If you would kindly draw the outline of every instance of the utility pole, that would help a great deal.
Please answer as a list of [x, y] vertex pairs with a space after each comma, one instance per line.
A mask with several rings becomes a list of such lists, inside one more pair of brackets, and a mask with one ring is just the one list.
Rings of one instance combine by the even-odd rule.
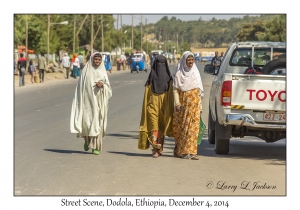
[[177, 36], [177, 47], [176, 52], [178, 55], [178, 33]]
[[75, 53], [75, 49], [76, 35], [75, 37], [76, 31], [76, 15], [74, 15], [74, 20], [73, 35], [73, 54]]
[[158, 44], [158, 49], [160, 45], [160, 43], [161, 31], [161, 27], [159, 31]]
[[120, 15], [120, 29], [122, 33], [122, 15]]
[[117, 15], [117, 30], [118, 32], [119, 20], [119, 15]]
[[141, 16], [141, 27], [140, 25], [141, 29], [141, 46], [140, 50], [142, 51], [142, 14]]
[[47, 36], [47, 67], [49, 63], [49, 40], [50, 26], [50, 14], [48, 14], [48, 21]]
[[147, 52], [145, 53], [148, 53], [148, 42], [147, 35], [148, 37], [148, 32], [147, 19], [146, 20], [146, 36], [147, 48]]
[[134, 48], [133, 35], [133, 27], [134, 19], [133, 18], [134, 18], [132, 14], [132, 50], [132, 52]]
[[93, 29], [93, 14], [91, 14], [91, 40], [90, 53], [90, 57], [92, 55], [93, 51], [93, 32], [94, 34]]
[[102, 52], [104, 52], [104, 39], [103, 26], [103, 15], [101, 15], [101, 24], [102, 32], [101, 30], [102, 35], [101, 33], [102, 41]]
[[28, 60], [27, 60], [28, 56], [28, 16], [26, 13], [26, 57], [25, 57], [27, 61], [27, 66], [28, 66]]
[[[75, 37], [78, 37], [80, 31], [84, 23], [88, 17], [88, 14], [87, 14], [81, 24], [77, 32]], [[77, 45], [78, 48], [77, 48], [79, 52], [79, 41], [78, 43], [78, 47]]]

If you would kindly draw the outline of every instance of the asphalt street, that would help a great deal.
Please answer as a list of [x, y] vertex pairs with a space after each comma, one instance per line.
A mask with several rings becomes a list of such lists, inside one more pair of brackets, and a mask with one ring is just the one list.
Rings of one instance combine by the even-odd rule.
[[[63, 80], [47, 81], [39, 85], [28, 85], [24, 88], [15, 87], [14, 106], [14, 195], [18, 196], [29, 195], [77, 195], [86, 196], [90, 195], [107, 196], [167, 195], [171, 196], [182, 195], [196, 196], [227, 195], [231, 196], [242, 195], [286, 195], [286, 139], [273, 143], [267, 143], [257, 138], [248, 137], [244, 139], [232, 138], [230, 148], [230, 155], [215, 155], [214, 146], [207, 142], [207, 131], [198, 150], [199, 161], [173, 158], [174, 139], [166, 137], [163, 157], [151, 158], [151, 150], [138, 150], [137, 143], [145, 83], [149, 72], [130, 73], [128, 70], [108, 73], [113, 93], [109, 104], [107, 133], [104, 142], [103, 151], [97, 156], [83, 150], [84, 140], [71, 133], [69, 126], [71, 107], [77, 80], [72, 78]], [[203, 120], [207, 126], [209, 93], [212, 76], [203, 73], [203, 64], [197, 64], [202, 78], [205, 94], [203, 101]], [[175, 66], [171, 65], [172, 71]]]

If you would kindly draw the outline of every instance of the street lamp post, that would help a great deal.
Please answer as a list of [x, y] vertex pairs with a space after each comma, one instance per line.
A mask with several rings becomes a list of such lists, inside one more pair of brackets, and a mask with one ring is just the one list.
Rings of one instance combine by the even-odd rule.
[[141, 27], [140, 25], [141, 29], [141, 49], [140, 49], [142, 52], [142, 14], [141, 16]]
[[48, 14], [48, 23], [47, 38], [47, 67], [49, 63], [49, 41], [50, 29], [50, 25], [58, 24], [67, 25], [68, 25], [68, 21], [64, 21], [59, 23], [51, 23], [50, 20], [50, 14]]
[[132, 41], [131, 39], [132, 47], [131, 46], [133, 52], [134, 47], [133, 34], [133, 20], [134, 22], [133, 18], [133, 14], [132, 17]]
[[75, 40], [76, 26], [76, 15], [74, 15], [74, 22], [73, 35], [73, 55], [75, 52], [75, 46], [76, 38]]
[[147, 20], [146, 18], [146, 40], [147, 46], [147, 50], [146, 50], [148, 54], [148, 37], [147, 39], [148, 35], [148, 31]]
[[94, 34], [93, 29], [93, 14], [91, 14], [91, 40], [90, 51], [90, 55], [92, 55], [93, 51], [93, 32]]
[[[124, 43], [124, 51], [123, 51], [125, 54], [125, 40]], [[127, 32], [127, 30], [125, 30], [124, 33], [125, 35]]]
[[101, 47], [103, 53], [104, 51], [104, 40], [103, 25], [103, 16], [101, 13], [101, 40], [102, 38]]
[[177, 46], [176, 51], [177, 49], [177, 55], [179, 50], [178, 47], [178, 33], [177, 36]]
[[28, 55], [28, 16], [26, 13], [26, 50], [25, 48], [26, 52], [26, 63], [27, 65], [25, 66], [28, 66], [28, 59], [27, 61]]

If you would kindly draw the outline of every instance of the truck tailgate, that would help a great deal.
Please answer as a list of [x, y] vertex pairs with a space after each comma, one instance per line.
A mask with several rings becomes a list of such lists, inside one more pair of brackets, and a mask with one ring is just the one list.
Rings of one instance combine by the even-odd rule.
[[232, 107], [234, 105], [243, 106], [244, 109], [263, 110], [286, 111], [286, 76], [258, 75], [243, 75], [239, 74], [237, 75], [232, 75], [232, 82], [231, 103]]

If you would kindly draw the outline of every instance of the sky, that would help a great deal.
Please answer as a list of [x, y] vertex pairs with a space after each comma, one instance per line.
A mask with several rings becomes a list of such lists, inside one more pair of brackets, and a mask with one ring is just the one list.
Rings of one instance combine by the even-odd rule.
[[[141, 20], [141, 15], [143, 24], [146, 24], [146, 18], [147, 20], [147, 24], [151, 23], [155, 23], [157, 22], [163, 17], [167, 15], [169, 19], [174, 16], [178, 19], [183, 20], [181, 21], [197, 20], [201, 17], [203, 21], [208, 21], [212, 19], [214, 17], [217, 19], [224, 19], [229, 20], [229, 19], [234, 17], [236, 18], [240, 18], [246, 15], [249, 15], [254, 16], [256, 15], [251, 13], [247, 14], [177, 14], [147, 14], [143, 13], [145, 14], [134, 14], [134, 19], [133, 21], [135, 26], [140, 24]], [[121, 16], [122, 18], [122, 24], [129, 25], [133, 24], [132, 23], [132, 14], [121, 14], [119, 20], [119, 29], [121, 24], [120, 22]], [[117, 13], [112, 16], [117, 20]], [[115, 21], [115, 28], [117, 28], [117, 21]]]

